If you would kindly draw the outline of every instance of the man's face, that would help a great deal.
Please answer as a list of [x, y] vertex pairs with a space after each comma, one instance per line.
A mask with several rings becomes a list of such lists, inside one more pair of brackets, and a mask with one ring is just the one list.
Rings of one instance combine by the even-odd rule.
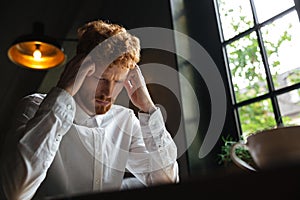
[[124, 81], [126, 80], [129, 70], [128, 68], [112, 64], [104, 69], [96, 65], [96, 70], [94, 74], [87, 76], [82, 86], [78, 92], [75, 96], [76, 102], [80, 105], [82, 109], [90, 115], [103, 114], [107, 112], [115, 101], [117, 97], [121, 91], [123, 87]]

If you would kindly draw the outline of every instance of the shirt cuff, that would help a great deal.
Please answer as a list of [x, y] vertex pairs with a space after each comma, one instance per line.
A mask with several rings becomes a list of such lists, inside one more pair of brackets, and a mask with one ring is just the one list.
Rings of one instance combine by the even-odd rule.
[[53, 87], [47, 95], [41, 105], [41, 110], [53, 110], [53, 112], [60, 118], [65, 120], [62, 121], [67, 121], [68, 123], [72, 123], [74, 119], [75, 116], [76, 106], [75, 102], [73, 98], [68, 92], [63, 89], [57, 87]]
[[154, 134], [152, 133], [158, 132], [164, 129], [165, 128], [165, 124], [161, 111], [159, 107], [157, 107], [155, 111], [150, 114], [149, 113], [145, 113], [139, 112], [138, 115], [140, 122], [141, 128], [143, 129], [147, 129], [150, 131], [145, 131]]

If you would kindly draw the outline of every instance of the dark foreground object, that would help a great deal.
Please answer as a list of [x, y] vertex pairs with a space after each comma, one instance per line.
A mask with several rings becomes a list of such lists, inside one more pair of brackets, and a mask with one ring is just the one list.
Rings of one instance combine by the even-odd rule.
[[143, 188], [117, 192], [113, 192], [91, 193], [74, 196], [51, 198], [51, 200], [103, 200], [126, 199], [134, 200], [135, 199], [141, 200], [142, 199], [151, 199], [155, 200], [163, 198], [169, 199], [173, 198], [176, 199], [180, 198], [186, 200], [194, 198], [195, 199], [274, 199], [300, 199], [300, 166], [295, 166], [291, 167], [284, 167], [265, 171], [246, 173], [222, 174], [190, 178], [190, 179], [177, 184], [156, 186], [155, 187]]

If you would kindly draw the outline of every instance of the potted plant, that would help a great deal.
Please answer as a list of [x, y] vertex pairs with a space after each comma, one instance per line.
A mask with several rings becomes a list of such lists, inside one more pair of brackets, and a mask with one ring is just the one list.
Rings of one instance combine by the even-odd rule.
[[[232, 146], [237, 142], [232, 136], [228, 135], [226, 137], [222, 137], [222, 140], [224, 144], [221, 147], [221, 151], [218, 155], [219, 161], [218, 159], [218, 164], [223, 165], [227, 167], [231, 165], [233, 162], [231, 158], [230, 153]], [[247, 149], [238, 147], [237, 149], [236, 147], [236, 155], [240, 158], [245, 161], [249, 164], [253, 166], [255, 166], [255, 164], [248, 150]], [[243, 140], [242, 138], [239, 140]]]

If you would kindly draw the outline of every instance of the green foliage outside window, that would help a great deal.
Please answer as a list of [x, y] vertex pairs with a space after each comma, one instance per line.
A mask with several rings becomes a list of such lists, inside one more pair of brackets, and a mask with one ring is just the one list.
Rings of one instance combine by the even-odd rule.
[[[236, 102], [241, 102], [245, 100], [253, 98], [268, 92], [268, 88], [266, 80], [266, 76], [260, 47], [259, 48], [256, 32], [252, 32], [238, 40], [228, 44], [226, 47], [231, 75], [233, 82], [233, 86]], [[272, 105], [270, 99], [266, 99], [239, 108], [238, 112], [241, 124], [243, 134], [240, 139], [245, 140], [249, 135], [261, 130], [273, 127], [277, 124], [274, 117]], [[276, 58], [279, 48], [286, 42], [291, 41], [291, 35], [289, 35], [289, 30], [280, 29], [279, 36], [277, 41], [269, 41], [264, 38], [264, 44], [266, 51], [268, 57]], [[232, 145], [236, 142], [229, 135], [222, 138], [224, 143], [224, 144], [219, 155], [219, 164], [225, 164], [231, 161], [229, 152]], [[236, 32], [241, 24], [252, 26], [253, 22], [248, 16], [245, 16], [241, 11], [239, 17], [233, 18], [230, 24]], [[278, 66], [280, 66], [280, 60], [273, 59], [268, 61], [269, 66], [273, 68], [272, 75], [274, 86], [278, 87], [279, 83], [277, 79], [278, 71]], [[288, 79], [292, 84], [300, 82], [300, 71], [295, 70], [290, 72]], [[251, 156], [247, 150], [243, 149], [239, 149], [237, 155], [252, 163]], [[233, 9], [229, 9], [227, 10], [222, 10], [221, 14], [228, 16], [232, 15]], [[262, 31], [263, 37], [268, 38], [269, 31]], [[287, 123], [292, 119], [284, 115], [283, 121]], [[219, 5], [226, 2], [224, 0], [219, 0]], [[268, 25], [270, 27], [275, 26], [273, 23]], [[292, 23], [287, 27], [292, 28]]]
[[[256, 31], [251, 33], [238, 40], [228, 44], [226, 47], [229, 60], [229, 65], [233, 82], [233, 86], [235, 94], [236, 102], [240, 102], [264, 94], [268, 92], [268, 88], [266, 80], [264, 65], [262, 61], [261, 50], [258, 44]], [[272, 105], [268, 99], [263, 101], [254, 103], [240, 108], [239, 113], [243, 134], [245, 136], [260, 130], [276, 126], [276, 122], [274, 117]], [[271, 56], [276, 56], [278, 50], [284, 42], [290, 41], [291, 37], [288, 30], [281, 30], [281, 32], [276, 33], [280, 36], [276, 42], [264, 40], [264, 43], [268, 57]], [[233, 30], [237, 30], [241, 24], [246, 24], [250, 27], [253, 22], [253, 20], [241, 12], [239, 17], [231, 18], [231, 25]], [[278, 85], [276, 67], [280, 66], [280, 60], [273, 60], [269, 65], [274, 69], [273, 74], [273, 81], [274, 85]], [[296, 82], [300, 81], [300, 76], [294, 76], [289, 81]], [[226, 15], [231, 15], [232, 9], [228, 9], [221, 12]], [[269, 32], [265, 30], [263, 37], [267, 38]], [[285, 117], [285, 121], [289, 121], [289, 117]], [[275, 26], [273, 23], [268, 25], [270, 27]], [[223, 0], [218, 2], [225, 4], [225, 1]], [[293, 27], [290, 23], [289, 28]], [[238, 10], [242, 11], [242, 8]]]

